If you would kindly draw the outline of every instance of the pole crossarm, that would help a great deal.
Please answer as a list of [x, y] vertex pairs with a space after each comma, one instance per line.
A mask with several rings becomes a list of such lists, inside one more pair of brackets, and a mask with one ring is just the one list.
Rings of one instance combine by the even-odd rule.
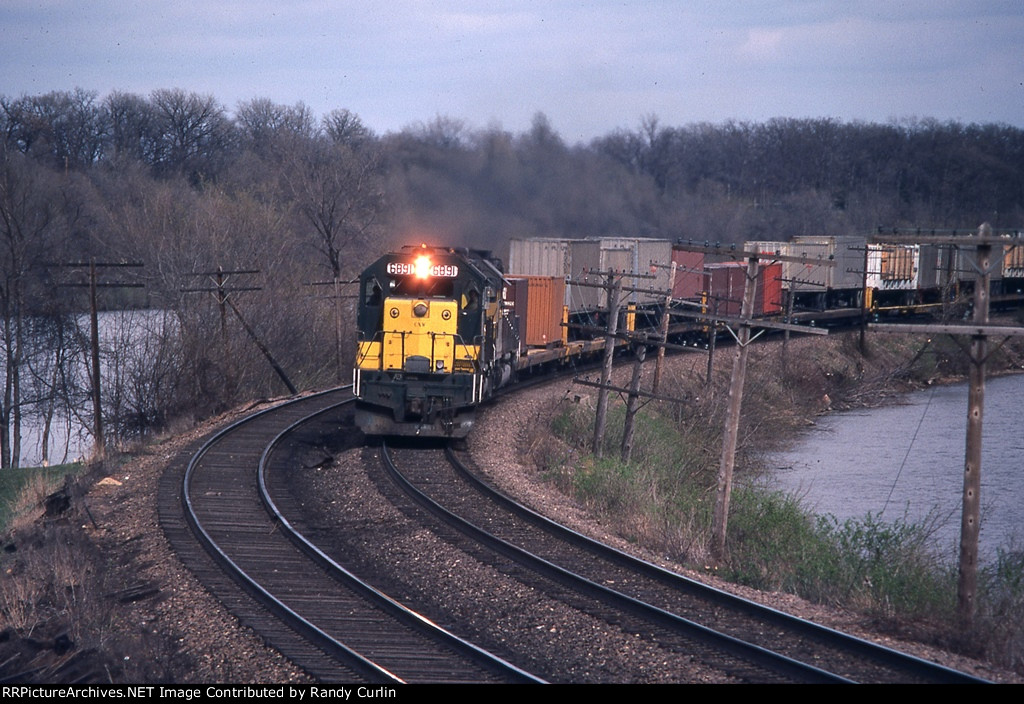
[[[624, 270], [608, 270], [604, 271], [593, 269], [583, 269], [582, 274], [586, 276], [618, 277], [625, 278], [635, 278], [652, 279], [657, 278], [652, 274], [646, 274]], [[602, 286], [607, 286], [607, 284], [602, 284]]]
[[97, 268], [140, 268], [146, 265], [142, 262], [124, 262], [101, 262], [80, 261], [76, 262], [48, 262], [43, 265], [53, 267], [76, 268], [87, 268], [94, 266]]
[[693, 313], [685, 311], [679, 311], [671, 310], [670, 315], [677, 317], [682, 317], [709, 322], [720, 322], [730, 325], [755, 327], [769, 329], [786, 330], [817, 335], [828, 335], [827, 329], [759, 319], [748, 319], [718, 315], [710, 315], [703, 313]]
[[895, 228], [887, 230], [880, 228], [877, 233], [868, 237], [869, 244], [898, 244], [911, 245], [918, 244], [964, 246], [979, 246], [1024, 245], [1024, 230], [1003, 230], [987, 229], [982, 235], [975, 231], [963, 231], [958, 235], [956, 230], [947, 231], [937, 230], [926, 231], [901, 229]]
[[261, 270], [213, 270], [215, 271], [201, 272], [195, 272], [190, 275], [197, 276], [208, 276], [231, 275], [253, 274], [257, 274], [261, 273]]
[[262, 287], [234, 287], [230, 288], [224, 287], [202, 287], [200, 288], [180, 288], [178, 292], [214, 292], [212, 293], [223, 292], [226, 294], [235, 292], [250, 291], [257, 291], [262, 290]]
[[[666, 295], [666, 290], [648, 289], [639, 288], [624, 286], [620, 286], [621, 292], [640, 293], [661, 296]], [[574, 286], [605, 289], [609, 288], [608, 283], [601, 283], [571, 279], [567, 282]]]
[[359, 279], [343, 280], [339, 279], [337, 282], [333, 281], [320, 281], [310, 282], [304, 285], [311, 286], [332, 286], [336, 284], [341, 286], [355, 284], [359, 284]]
[[[586, 379], [577, 378], [572, 379], [573, 383], [596, 388], [601, 388], [627, 394], [634, 393], [629, 389], [608, 384], [603, 385], [599, 382]], [[635, 391], [636, 395], [663, 401], [682, 404], [687, 402], [686, 400], [643, 391]]]

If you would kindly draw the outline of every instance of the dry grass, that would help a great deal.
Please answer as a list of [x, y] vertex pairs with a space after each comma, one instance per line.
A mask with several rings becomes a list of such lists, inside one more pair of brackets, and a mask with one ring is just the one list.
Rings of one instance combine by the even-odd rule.
[[[120, 663], [103, 663], [101, 654], [114, 620], [113, 602], [103, 595], [109, 593], [107, 562], [82, 528], [84, 516], [78, 516], [75, 500], [60, 516], [46, 516], [43, 506], [46, 499], [62, 482], [38, 476], [26, 483], [13, 504], [17, 511], [3, 536], [3, 551], [0, 555], [0, 631], [6, 635], [0, 643], [0, 676], [20, 677], [19, 673], [35, 672], [28, 681], [62, 681], [69, 667], [73, 676], [103, 682], [120, 669]], [[65, 488], [74, 497], [74, 480], [67, 480]]]
[[[729, 525], [730, 556], [722, 571], [742, 583], [762, 589], [790, 591], [823, 603], [840, 603], [890, 623], [911, 624], [937, 642], [953, 638], [940, 621], [952, 612], [950, 572], [923, 547], [928, 526], [886, 525], [871, 519], [826, 526], [805, 513], [796, 499], [745, 488], [743, 478], [757, 473], [760, 453], [783, 446], [798, 431], [829, 410], [883, 405], [907, 390], [939, 380], [955, 378], [963, 369], [948, 343], [909, 336], [869, 336], [867, 354], [862, 354], [855, 334], [820, 339], [791, 339], [784, 356], [778, 342], [751, 347], [737, 459], [737, 474]], [[624, 538], [699, 568], [707, 560], [710, 537], [710, 516], [721, 449], [721, 434], [733, 349], [718, 352], [711, 386], [705, 384], [706, 357], [675, 359], [660, 392], [683, 400], [678, 404], [660, 403], [642, 413], [631, 463], [618, 462], [618, 431], [622, 426], [621, 406], [610, 415], [603, 460], [589, 454], [594, 404], [584, 392], [580, 404], [563, 403], [552, 410], [553, 424], [536, 430], [531, 444], [534, 461], [550, 480], [582, 502]], [[1022, 670], [1021, 623], [1024, 563], [1018, 556], [1005, 560], [993, 580], [975, 632], [958, 640], [976, 653], [982, 641], [992, 661]], [[1009, 344], [990, 363], [991, 370], [1019, 368], [1024, 344]]]

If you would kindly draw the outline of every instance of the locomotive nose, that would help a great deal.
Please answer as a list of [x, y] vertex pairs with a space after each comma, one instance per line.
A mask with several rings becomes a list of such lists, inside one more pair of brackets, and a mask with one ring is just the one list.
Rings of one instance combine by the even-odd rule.
[[424, 302], [417, 302], [413, 308], [413, 312], [416, 317], [422, 317], [426, 316], [428, 309], [428, 305]]

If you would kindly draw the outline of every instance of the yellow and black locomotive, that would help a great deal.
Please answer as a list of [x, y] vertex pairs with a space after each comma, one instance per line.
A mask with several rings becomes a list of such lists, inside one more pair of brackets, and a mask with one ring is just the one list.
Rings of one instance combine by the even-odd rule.
[[354, 368], [354, 388], [357, 399], [357, 424], [366, 435], [404, 435], [462, 438], [470, 432], [474, 418], [474, 407], [514, 376], [520, 349], [515, 316], [505, 302], [506, 282], [500, 261], [479, 250], [434, 248], [424, 245], [385, 255], [361, 274], [358, 320], [358, 348]]

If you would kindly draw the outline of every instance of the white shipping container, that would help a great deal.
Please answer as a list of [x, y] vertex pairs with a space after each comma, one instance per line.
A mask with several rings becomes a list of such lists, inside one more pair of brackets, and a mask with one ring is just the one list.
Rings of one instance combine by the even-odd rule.
[[[562, 238], [526, 238], [510, 240], [509, 269], [508, 276], [541, 276], [570, 278], [572, 274], [570, 251], [570, 244], [573, 240]], [[564, 305], [571, 305], [570, 290], [566, 287], [564, 299]]]
[[[579, 239], [540, 238], [510, 240], [509, 276], [561, 276], [567, 278], [566, 303], [572, 312], [607, 309], [607, 294], [604, 289], [591, 286], [572, 286], [573, 281], [602, 284], [606, 278], [597, 272], [617, 271], [637, 275], [651, 275], [651, 262], [663, 265], [654, 269], [654, 279], [625, 276], [623, 286], [661, 291], [668, 290], [670, 271], [665, 267], [671, 263], [672, 246], [670, 241], [650, 238], [622, 238], [608, 237]], [[639, 305], [662, 301], [665, 293], [653, 294], [631, 293], [623, 299]]]
[[[574, 278], [600, 283], [604, 282], [606, 273], [612, 271], [635, 275], [622, 278], [625, 287], [668, 292], [670, 271], [667, 267], [671, 263], [672, 246], [670, 241], [648, 238], [622, 238], [608, 237], [577, 240], [571, 243], [571, 262]], [[573, 296], [572, 310], [607, 309], [607, 293], [601, 288], [576, 286]], [[663, 302], [665, 293], [650, 293], [628, 292], [622, 301], [641, 305]], [[652, 263], [659, 265], [652, 272]]]

